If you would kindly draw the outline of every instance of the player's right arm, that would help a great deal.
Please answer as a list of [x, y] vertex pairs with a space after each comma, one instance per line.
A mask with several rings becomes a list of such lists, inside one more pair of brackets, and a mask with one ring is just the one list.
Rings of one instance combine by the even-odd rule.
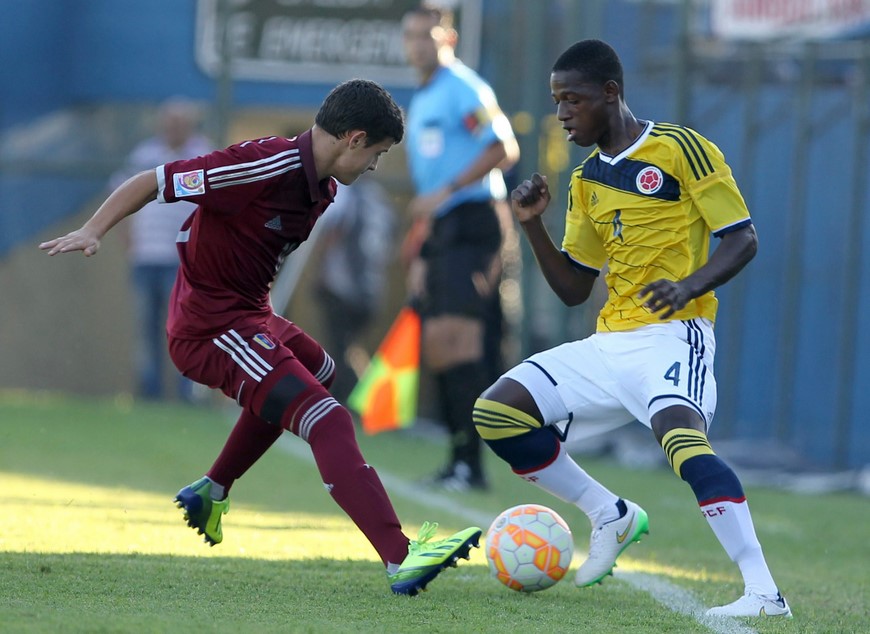
[[146, 204], [156, 199], [158, 186], [154, 169], [141, 172], [130, 178], [115, 189], [89, 220], [80, 228], [68, 234], [40, 244], [39, 248], [52, 255], [74, 251], [81, 251], [88, 257], [93, 255], [99, 250], [101, 238], [123, 218], [136, 212]]
[[579, 269], [571, 264], [560, 249], [554, 244], [542, 220], [542, 216], [551, 198], [546, 178], [535, 172], [530, 179], [522, 182], [511, 194], [511, 205], [514, 213], [525, 233], [544, 277], [557, 296], [568, 306], [574, 306], [583, 303], [590, 295], [595, 279], [595, 275]]

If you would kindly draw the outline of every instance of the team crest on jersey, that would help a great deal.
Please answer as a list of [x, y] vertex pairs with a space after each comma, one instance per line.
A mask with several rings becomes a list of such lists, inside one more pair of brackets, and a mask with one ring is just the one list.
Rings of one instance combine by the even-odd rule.
[[649, 195], [656, 193], [661, 188], [664, 183], [664, 178], [660, 169], [654, 166], [647, 166], [640, 171], [636, 178], [636, 186], [641, 193]]
[[178, 197], [197, 195], [205, 194], [204, 175], [204, 170], [197, 170], [193, 171], [173, 174], [174, 194]]
[[253, 336], [253, 341], [268, 350], [273, 350], [277, 345], [269, 339], [265, 334], [259, 333]]

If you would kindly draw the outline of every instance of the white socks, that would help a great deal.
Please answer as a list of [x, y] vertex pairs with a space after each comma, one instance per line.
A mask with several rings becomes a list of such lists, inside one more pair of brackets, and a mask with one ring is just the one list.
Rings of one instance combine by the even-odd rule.
[[714, 502], [700, 507], [712, 530], [730, 558], [738, 565], [744, 579], [746, 590], [759, 595], [776, 597], [778, 590], [764, 558], [761, 547], [756, 535], [747, 502], [745, 500], [739, 503], [730, 501]]
[[521, 477], [564, 501], [575, 505], [587, 515], [594, 527], [617, 518], [618, 512], [616, 505], [619, 498], [590, 476], [567, 453], [564, 446], [560, 446], [559, 454], [553, 462], [540, 470], [522, 474]]
[[224, 485], [219, 484], [210, 478], [207, 479], [211, 482], [210, 496], [211, 500], [220, 501], [226, 497]]

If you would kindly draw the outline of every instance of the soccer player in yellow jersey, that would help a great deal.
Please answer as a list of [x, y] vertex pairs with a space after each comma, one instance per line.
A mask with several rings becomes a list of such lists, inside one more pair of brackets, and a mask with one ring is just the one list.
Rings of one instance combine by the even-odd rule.
[[[735, 602], [708, 610], [711, 616], [792, 616], [770, 572], [757, 539], [742, 485], [733, 471], [714, 453], [706, 436], [716, 407], [713, 324], [718, 306], [713, 290], [735, 276], [756, 254], [757, 239], [750, 215], [721, 152], [714, 144], [686, 127], [637, 119], [625, 104], [621, 61], [609, 44], [587, 39], [571, 46], [557, 59], [549, 79], [557, 116], [572, 144], [598, 147], [571, 176], [565, 233], [560, 250], [551, 239], [541, 218], [551, 198], [546, 178], [536, 173], [512, 191], [512, 206], [548, 283], [563, 302], [572, 307], [586, 301], [600, 271], [607, 265], [608, 300], [600, 313], [596, 334], [534, 355], [500, 377], [475, 403], [474, 422], [482, 438], [518, 475], [585, 512], [592, 523], [589, 556], [576, 573], [575, 583], [581, 587], [600, 583], [614, 568], [617, 556], [649, 530], [647, 513], [638, 505], [615, 495], [581, 468], [563, 449], [564, 434], [556, 423], [581, 424], [585, 421], [627, 422], [636, 419], [651, 429], [677, 475], [689, 484], [710, 527], [744, 578], [745, 594]], [[708, 258], [710, 234], [720, 239], [716, 250]]]

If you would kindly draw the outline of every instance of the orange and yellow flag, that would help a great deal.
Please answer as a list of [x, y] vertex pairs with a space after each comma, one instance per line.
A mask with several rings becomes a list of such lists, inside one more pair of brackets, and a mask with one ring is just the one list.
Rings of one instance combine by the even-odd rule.
[[360, 415], [363, 429], [366, 433], [371, 434], [405, 428], [412, 425], [416, 417], [419, 377], [421, 320], [418, 313], [408, 306], [401, 310], [348, 399], [348, 406]]

